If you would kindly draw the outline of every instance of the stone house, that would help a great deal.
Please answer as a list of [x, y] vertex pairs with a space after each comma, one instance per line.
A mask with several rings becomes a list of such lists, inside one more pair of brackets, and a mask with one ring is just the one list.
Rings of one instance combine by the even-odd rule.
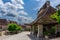
[[14, 23], [17, 24], [17, 22], [15, 21], [8, 20], [9, 25], [10, 23]]
[[0, 31], [4, 31], [7, 30], [8, 26], [7, 27], [8, 24], [13, 23], [17, 24], [17, 22], [16, 21], [12, 21], [4, 19], [0, 19]]
[[30, 31], [31, 27], [29, 24], [24, 24], [25, 26], [25, 28], [23, 28], [27, 31]]
[[[60, 34], [60, 24], [59, 24], [54, 20], [49, 17], [57, 11], [57, 9], [56, 9], [50, 5], [50, 1], [46, 1], [45, 3], [38, 12], [36, 20], [35, 20], [30, 24], [31, 28], [31, 33], [36, 35], [38, 37], [43, 37], [43, 32], [45, 31], [49, 31], [53, 25], [54, 26], [55, 26], [56, 29], [55, 34], [59, 34], [58, 33]], [[57, 7], [59, 10], [60, 6], [60, 5], [58, 5]]]
[[8, 21], [5, 19], [0, 19], [0, 31], [3, 31], [7, 29], [7, 27]]
[[5, 19], [0, 19], [0, 35], [4, 35], [10, 32], [6, 29], [8, 29], [8, 24], [14, 23], [18, 25], [16, 21], [12, 21]]

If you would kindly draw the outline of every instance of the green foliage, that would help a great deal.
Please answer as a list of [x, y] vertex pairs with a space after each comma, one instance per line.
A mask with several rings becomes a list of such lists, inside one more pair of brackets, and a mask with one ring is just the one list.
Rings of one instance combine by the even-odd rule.
[[51, 18], [55, 20], [59, 23], [60, 23], [60, 10], [57, 11], [57, 12], [50, 16]]
[[23, 30], [22, 29], [22, 27], [17, 25], [18, 24], [9, 24], [8, 26], [8, 30], [12, 32], [15, 31]]
[[16, 31], [22, 30], [22, 27], [20, 26], [19, 25], [16, 29]]
[[50, 30], [51, 33], [55, 33], [56, 29], [54, 25]]
[[44, 35], [48, 36], [49, 34], [50, 33], [46, 31], [45, 33], [44, 31]]

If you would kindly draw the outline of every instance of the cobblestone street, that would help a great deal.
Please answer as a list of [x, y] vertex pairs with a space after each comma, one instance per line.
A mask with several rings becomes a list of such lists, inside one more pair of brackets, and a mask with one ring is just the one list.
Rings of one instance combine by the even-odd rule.
[[[34, 35], [30, 35], [30, 32], [23, 32], [18, 34], [5, 36], [0, 36], [0, 40], [38, 40], [38, 39], [36, 38], [32, 36]], [[60, 40], [60, 38], [56, 38], [54, 39], [50, 39], [53, 40]], [[41, 40], [43, 39], [39, 39], [40, 40]]]
[[18, 34], [5, 36], [0, 36], [0, 40], [34, 40], [36, 39], [34, 38], [31, 39], [29, 36], [30, 32], [23, 32]]
[[31, 40], [27, 35], [27, 33], [29, 34], [29, 32], [25, 32], [24, 32], [17, 34], [13, 35], [3, 36], [0, 37], [0, 40]]
[[59, 38], [51, 39], [52, 40], [60, 40], [60, 36]]

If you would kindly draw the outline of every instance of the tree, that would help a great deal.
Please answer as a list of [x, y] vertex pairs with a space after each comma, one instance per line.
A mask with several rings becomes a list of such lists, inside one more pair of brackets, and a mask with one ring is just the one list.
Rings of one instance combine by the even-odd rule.
[[52, 15], [51, 14], [51, 18], [55, 20], [59, 23], [60, 23], [60, 10], [57, 10], [59, 11], [55, 11], [57, 12]]
[[8, 25], [8, 29], [10, 32], [21, 31], [22, 29], [22, 27], [17, 25], [18, 24], [10, 24]]

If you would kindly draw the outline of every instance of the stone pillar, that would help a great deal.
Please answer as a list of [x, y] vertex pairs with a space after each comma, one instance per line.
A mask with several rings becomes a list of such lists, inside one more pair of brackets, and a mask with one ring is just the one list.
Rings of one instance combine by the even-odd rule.
[[34, 33], [34, 27], [33, 25], [32, 29], [33, 35]]
[[31, 26], [31, 31], [30, 31], [33, 36], [34, 33], [34, 26]]
[[38, 38], [43, 36], [43, 25], [39, 24], [41, 25], [38, 25], [38, 32], [37, 36]]
[[32, 33], [32, 27], [31, 25], [30, 29], [31, 35]]
[[57, 34], [57, 24], [55, 27], [55, 34]]

